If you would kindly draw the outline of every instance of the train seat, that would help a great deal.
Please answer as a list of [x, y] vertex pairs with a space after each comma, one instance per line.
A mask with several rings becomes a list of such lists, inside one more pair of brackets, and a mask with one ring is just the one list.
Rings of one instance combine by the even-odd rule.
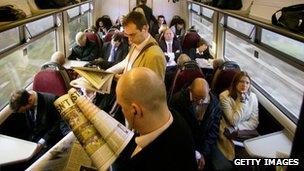
[[33, 90], [36, 91], [50, 93], [60, 96], [66, 94], [68, 90], [69, 86], [65, 81], [64, 77], [61, 73], [60, 71], [49, 69], [45, 69], [47, 70], [42, 70], [37, 73], [34, 78], [33, 85]]
[[229, 88], [235, 74], [240, 71], [240, 67], [239, 66], [236, 62], [232, 61], [226, 61], [216, 70], [211, 83], [211, 89], [213, 93], [217, 96], [223, 91]]
[[194, 79], [199, 77], [201, 78], [205, 78], [205, 77], [201, 70], [195, 61], [188, 61], [190, 62], [186, 62], [183, 67], [178, 69], [174, 77], [172, 85], [170, 89], [169, 95], [168, 98], [170, 100], [173, 94], [177, 92], [183, 88], [184, 87], [189, 86]]

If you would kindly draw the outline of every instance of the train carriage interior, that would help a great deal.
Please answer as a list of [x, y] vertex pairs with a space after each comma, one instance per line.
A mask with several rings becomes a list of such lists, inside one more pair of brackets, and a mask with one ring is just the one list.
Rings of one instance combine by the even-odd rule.
[[[242, 7], [236, 10], [232, 9], [224, 9], [212, 5], [212, 1], [206, 0], [147, 0], [147, 4], [152, 10], [155, 17], [162, 15], [168, 25], [160, 24], [168, 29], [173, 28], [177, 29], [178, 25], [169, 27], [171, 21], [175, 20], [176, 16], [180, 17], [178, 21], [183, 21], [185, 33], [180, 35], [175, 35], [175, 39], [180, 42], [181, 51], [172, 52], [165, 52], [167, 63], [165, 81], [168, 96], [172, 99], [173, 92], [170, 88], [176, 86], [174, 80], [176, 68], [180, 67], [177, 58], [181, 52], [188, 54], [192, 60], [196, 60], [197, 64], [201, 70], [200, 75], [207, 80], [214, 95], [221, 99], [222, 92], [229, 89], [232, 84], [235, 74], [245, 70], [250, 76], [250, 91], [256, 95], [258, 102], [258, 125], [256, 129], [259, 135], [241, 142], [234, 142], [234, 146], [241, 146], [247, 153], [251, 159], [258, 158], [300, 158], [299, 169], [304, 169], [304, 150], [298, 144], [304, 142], [303, 137], [300, 133], [303, 125], [299, 126], [303, 120], [304, 74], [304, 30], [292, 30], [272, 24], [272, 18], [275, 13], [282, 8], [299, 4], [303, 6], [301, 14], [303, 19], [304, 0], [241, 0]], [[106, 63], [105, 69], [115, 64], [108, 57], [104, 58], [104, 47], [112, 43], [118, 34], [123, 37], [120, 42], [127, 43], [127, 48], [131, 44], [119, 23], [120, 17], [125, 16], [135, 8], [141, 0], [77, 0], [63, 1], [67, 4], [41, 4], [41, 0], [1, 0], [0, 5], [0, 14], [9, 17], [8, 8], [18, 12], [17, 17], [10, 19], [0, 16], [0, 152], [0, 170], [48, 170], [42, 166], [51, 166], [44, 161], [55, 147], [71, 139], [72, 134], [66, 134], [44, 153], [38, 156], [28, 156], [20, 160], [16, 159], [18, 155], [22, 157], [22, 143], [19, 152], [15, 150], [13, 154], [7, 154], [5, 147], [8, 143], [8, 136], [10, 141], [29, 142], [21, 134], [26, 128], [25, 115], [11, 115], [17, 112], [10, 107], [11, 92], [22, 89], [51, 93], [59, 97], [67, 92], [71, 85], [66, 85], [66, 75], [62, 76], [60, 71], [41, 70], [42, 66], [50, 63], [52, 54], [58, 51], [62, 52], [65, 57], [66, 67], [69, 62], [68, 58], [74, 54], [73, 47], [80, 45], [77, 37], [80, 32], [89, 31], [85, 35], [95, 35], [98, 51], [94, 58], [94, 62], [84, 61], [92, 65], [96, 66]], [[185, 49], [184, 45], [186, 34], [192, 34], [199, 35], [199, 40], [203, 39], [210, 54], [210, 59], [193, 59], [189, 49]], [[292, 170], [295, 168], [288, 166], [257, 166], [239, 167], [234, 165], [232, 170]], [[113, 96], [101, 94], [96, 96], [94, 103], [98, 102], [100, 108], [110, 110], [115, 101], [107, 100]], [[216, 69], [212, 62], [219, 59], [228, 65]], [[156, 36], [152, 34], [159, 44], [162, 36], [166, 39], [166, 34], [156, 31]], [[77, 74], [69, 68], [67, 72], [69, 81], [75, 79]], [[184, 87], [190, 86], [194, 78], [187, 78], [182, 82]], [[174, 61], [178, 64], [174, 69], [168, 63]], [[149, 32], [152, 32], [154, 26], [151, 20]], [[188, 69], [182, 68], [177, 69], [178, 73]], [[105, 99], [103, 103], [99, 103], [100, 97]], [[107, 20], [112, 27], [107, 28]], [[192, 42], [196, 39], [192, 37], [188, 42]], [[40, 72], [46, 73], [38, 78]], [[46, 2], [58, 2], [55, 0], [49, 0]], [[54, 168], [49, 170], [63, 170], [58, 168]], [[197, 51], [195, 42], [193, 49]], [[61, 83], [52, 85], [56, 81]], [[170, 54], [176, 55], [173, 59]], [[216, 83], [214, 78], [215, 74], [217, 78]], [[111, 91], [116, 91], [112, 87]], [[12, 159], [7, 159], [12, 155]]]

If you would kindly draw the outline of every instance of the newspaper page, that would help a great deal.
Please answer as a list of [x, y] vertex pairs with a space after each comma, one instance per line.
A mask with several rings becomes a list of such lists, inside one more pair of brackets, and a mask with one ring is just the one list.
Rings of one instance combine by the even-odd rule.
[[[82, 100], [87, 100], [82, 95], [81, 97], [75, 89], [71, 89], [68, 94], [62, 96], [56, 100], [54, 104], [64, 119], [68, 122], [72, 129], [76, 137], [80, 143], [84, 150], [92, 160], [95, 167], [99, 170], [104, 170], [108, 169], [110, 165], [114, 162], [119, 154], [125, 147], [133, 136], [133, 133], [123, 126], [119, 124], [116, 120], [112, 118], [104, 112], [102, 113], [94, 104]], [[95, 114], [97, 116], [101, 115], [101, 118], [107, 118], [105, 119], [96, 119]], [[99, 110], [98, 113], [91, 113], [96, 111]], [[93, 112], [89, 109], [94, 109]], [[96, 120], [99, 122], [97, 124]]]
[[118, 156], [126, 146], [132, 138], [134, 134], [133, 132], [128, 129], [105, 112], [101, 110], [87, 99], [86, 98], [82, 96], [78, 96], [78, 92], [74, 89], [70, 89], [69, 92], [68, 92], [77, 105], [81, 110], [86, 118], [92, 123], [104, 139], [115, 154]]
[[[99, 69], [86, 67], [74, 67], [73, 69], [79, 74], [83, 77], [89, 82], [96, 88], [100, 90], [103, 90], [103, 88], [109, 89], [107, 88], [110, 87], [112, 82], [113, 76], [114, 78], [114, 73], [110, 73]], [[110, 79], [111, 81], [109, 81]]]
[[80, 168], [86, 168], [86, 170], [97, 170], [93, 165], [92, 161], [86, 153], [79, 142], [80, 141], [75, 140], [71, 148], [70, 154], [68, 158], [67, 163], [64, 169], [64, 171], [78, 171], [82, 169]]

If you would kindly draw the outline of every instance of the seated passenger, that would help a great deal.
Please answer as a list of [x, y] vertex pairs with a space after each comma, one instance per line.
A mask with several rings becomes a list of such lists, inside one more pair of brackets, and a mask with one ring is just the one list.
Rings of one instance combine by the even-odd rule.
[[201, 39], [198, 43], [197, 48], [194, 48], [190, 49], [189, 54], [190, 58], [193, 60], [197, 59], [195, 58], [211, 59], [213, 57], [210, 54], [209, 50], [209, 46], [208, 45], [205, 41], [206, 40]]
[[64, 66], [63, 66], [65, 63], [65, 56], [62, 52], [58, 51], [52, 54], [51, 58], [50, 62], [49, 62], [45, 64], [41, 67], [41, 70], [48, 69], [61, 70], [65, 70]]
[[10, 106], [12, 110], [16, 113], [25, 113], [25, 120], [27, 128], [20, 130], [21, 135], [19, 136], [26, 140], [38, 143], [38, 146], [36, 151], [39, 155], [47, 150], [57, 143], [61, 139], [70, 131], [68, 127], [62, 119], [61, 119], [60, 115], [53, 104], [57, 97], [54, 95], [46, 93], [41, 93], [33, 91], [29, 91], [22, 89], [12, 93], [10, 101]]
[[166, 53], [173, 53], [177, 54], [181, 53], [181, 47], [180, 42], [176, 39], [174, 34], [171, 29], [167, 28], [164, 32], [164, 34], [163, 38], [159, 41], [159, 45], [165, 54]]
[[[227, 131], [236, 133], [235, 131], [246, 130], [255, 130], [259, 124], [258, 115], [258, 101], [256, 95], [250, 91], [251, 80], [249, 76], [246, 72], [243, 71], [236, 74], [233, 79], [232, 83], [229, 89], [225, 91], [220, 94], [220, 100], [224, 113], [220, 125], [220, 134], [218, 142], [218, 146], [219, 148], [228, 160], [233, 160], [235, 157], [235, 148], [230, 136]], [[236, 130], [232, 131], [231, 130]]]
[[88, 40], [87, 39], [86, 35], [82, 32], [78, 32], [76, 35], [76, 41], [77, 45], [73, 47], [71, 55], [67, 58], [70, 60], [76, 60], [87, 61], [91, 61], [97, 58], [98, 56], [98, 48], [97, 44]]
[[132, 139], [126, 148], [117, 160], [115, 165], [117, 170], [164, 170], [187, 171], [193, 171], [197, 169], [197, 165], [195, 159], [195, 154], [194, 143], [189, 129], [186, 122], [175, 111], [170, 111], [167, 105], [165, 86], [162, 79], [154, 72], [150, 68], [138, 67], [122, 75], [117, 84], [116, 91], [118, 104], [121, 106], [125, 117], [129, 124], [128, 126], [140, 134]]
[[125, 41], [124, 43], [124, 37], [121, 33], [115, 32], [112, 37], [111, 42], [108, 42], [103, 45], [102, 51], [101, 55], [103, 59], [113, 64], [114, 64], [118, 63], [124, 59], [128, 53], [128, 45]]
[[45, 64], [41, 67], [41, 70], [50, 69], [56, 70], [60, 72], [63, 78], [67, 85], [68, 84], [69, 84], [71, 80], [75, 79], [75, 74], [73, 74], [73, 71], [70, 71], [65, 68], [64, 65], [66, 61], [65, 55], [62, 52], [58, 51], [51, 56], [51, 61]]
[[181, 39], [179, 38], [183, 37], [186, 31], [185, 28], [185, 22], [182, 18], [178, 18], [176, 21], [176, 23], [174, 23], [174, 25], [170, 27], [170, 28], [177, 37], [177, 38]]
[[216, 144], [218, 137], [220, 119], [222, 115], [222, 110], [219, 102], [216, 96], [213, 95], [210, 91], [209, 86], [206, 80], [202, 78], [196, 78], [187, 89], [183, 89], [175, 94], [174, 93], [171, 103], [171, 107], [181, 114], [187, 122], [191, 129], [192, 134], [194, 138], [197, 152], [197, 158], [199, 170], [203, 169], [206, 162], [206, 167], [210, 169], [216, 167], [212, 160], [215, 157], [211, 157], [211, 155], [215, 156], [219, 154], [216, 149]]

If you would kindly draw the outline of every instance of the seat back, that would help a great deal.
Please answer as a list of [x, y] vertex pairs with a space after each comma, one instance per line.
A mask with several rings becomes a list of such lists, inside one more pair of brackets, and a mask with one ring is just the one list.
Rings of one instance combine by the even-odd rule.
[[205, 78], [205, 77], [201, 70], [195, 61], [188, 61], [190, 62], [186, 62], [183, 67], [178, 69], [174, 77], [172, 85], [169, 92], [168, 98], [170, 102], [170, 100], [173, 94], [179, 91], [184, 87], [186, 87], [190, 85], [195, 78]]
[[218, 96], [221, 92], [229, 88], [236, 73], [240, 72], [241, 71], [239, 66], [236, 62], [232, 61], [226, 61], [216, 70], [211, 83], [211, 90], [212, 90], [214, 94]]
[[98, 48], [98, 54], [100, 53], [103, 45], [103, 43], [98, 34], [97, 33], [89, 32], [84, 33], [86, 34], [87, 39], [97, 44]]
[[189, 32], [185, 34], [183, 39], [182, 42], [182, 48], [184, 52], [190, 52], [188, 51], [192, 48], [196, 48], [198, 43], [199, 42], [201, 38], [199, 34], [196, 32], [193, 31]]
[[65, 80], [62, 75], [60, 71], [49, 69], [45, 69], [47, 70], [42, 70], [37, 73], [34, 78], [33, 86], [33, 90], [36, 91], [50, 93], [54, 94], [58, 96], [59, 96], [63, 95], [67, 93], [69, 87], [66, 84]]

